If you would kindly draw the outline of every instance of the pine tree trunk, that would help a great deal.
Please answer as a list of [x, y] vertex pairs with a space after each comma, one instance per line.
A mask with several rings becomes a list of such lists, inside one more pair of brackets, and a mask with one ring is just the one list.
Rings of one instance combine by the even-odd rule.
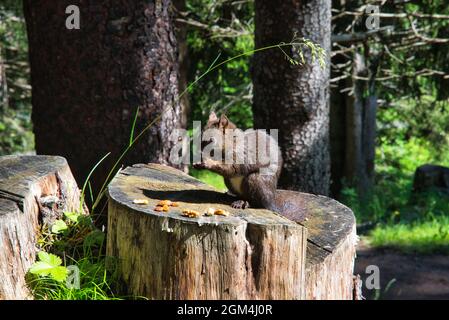
[[[280, 180], [281, 187], [325, 195], [329, 193], [330, 175], [329, 134], [329, 64], [323, 69], [316, 60], [313, 64], [308, 53], [306, 57], [307, 63], [303, 66], [292, 66], [280, 50], [269, 50], [257, 53], [254, 58], [253, 70], [254, 98], [253, 106], [255, 126], [259, 128], [272, 128], [279, 129], [279, 141], [281, 145], [284, 162], [283, 173]], [[321, 45], [328, 53], [330, 49], [331, 23], [331, 1], [307, 0], [255, 0], [255, 46], [259, 48], [283, 42], [290, 42], [294, 36], [307, 38]], [[291, 54], [289, 48], [284, 49]]]
[[[57, 1], [25, 0], [24, 5], [29, 41], [32, 84], [32, 95], [34, 132], [36, 137], [36, 150], [38, 154], [57, 154], [66, 157], [78, 182], [82, 184], [91, 169], [107, 152], [112, 152], [106, 163], [101, 165], [94, 176], [94, 189], [102, 184], [113, 163], [127, 145], [135, 112], [139, 108], [136, 133], [140, 132], [146, 125], [161, 115], [160, 120], [138, 141], [124, 163], [147, 162], [167, 163], [171, 145], [168, 141], [169, 135], [179, 122], [180, 112], [176, 98], [178, 94], [178, 75], [176, 49], [176, 40], [170, 17], [171, 13], [171, 0], [151, 1], [83, 1], [61, 0]], [[69, 15], [64, 12], [69, 5], [78, 5], [80, 10], [80, 29], [66, 29], [66, 20]]]
[[[175, 33], [177, 41], [179, 53], [178, 57], [179, 71], [179, 89], [180, 93], [184, 91], [188, 85], [189, 57], [188, 53], [187, 32], [187, 28], [186, 24], [180, 23], [175, 23]], [[180, 122], [184, 128], [188, 126], [187, 122], [190, 114], [191, 108], [189, 101], [188, 94], [186, 93], [180, 98], [181, 118]], [[181, 13], [187, 10], [185, 0], [173, 0], [173, 4], [177, 12], [177, 16], [181, 16]]]
[[0, 48], [0, 107], [3, 110], [8, 107], [8, 93], [6, 77], [5, 66], [4, 62], [2, 59], [2, 53]]

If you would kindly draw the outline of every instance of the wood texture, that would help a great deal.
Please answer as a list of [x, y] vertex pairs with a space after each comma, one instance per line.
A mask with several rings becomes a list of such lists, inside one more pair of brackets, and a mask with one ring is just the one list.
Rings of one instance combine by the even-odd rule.
[[6, 67], [2, 57], [3, 53], [1, 49], [0, 50], [0, 107], [4, 110], [9, 107], [8, 106], [8, 89], [6, 75]]
[[[254, 124], [256, 128], [267, 129], [271, 128], [279, 130], [279, 142], [282, 147], [283, 169], [279, 184], [283, 188], [324, 195], [329, 194], [330, 176], [329, 131], [329, 60], [325, 68], [321, 68], [318, 61], [312, 62], [309, 51], [304, 53], [307, 63], [301, 66], [295, 66], [288, 62], [283, 52], [278, 49], [259, 51], [254, 55], [252, 73], [254, 92], [253, 106]], [[309, 39], [318, 44], [329, 53], [331, 33], [331, 1], [311, 0], [255, 0], [255, 47], [260, 48], [281, 43], [290, 43], [294, 37]], [[293, 52], [292, 48], [283, 47], [287, 54], [296, 59], [300, 59], [297, 52]]]
[[353, 300], [353, 279], [354, 261], [356, 254], [356, 245], [357, 241], [355, 220], [351, 211], [347, 208], [328, 198], [319, 199], [320, 208], [313, 213], [313, 217], [304, 223], [309, 233], [307, 249], [306, 272], [306, 298], [312, 300]]
[[295, 199], [302, 209], [295, 214], [288, 214], [288, 218], [299, 223], [307, 228], [308, 233], [306, 256], [306, 300], [353, 300], [354, 284], [353, 277], [354, 261], [356, 254], [356, 245], [357, 239], [355, 217], [350, 209], [336, 201], [327, 197], [284, 190], [277, 191], [287, 196], [285, 198]]
[[61, 157], [45, 156], [5, 156], [0, 158], [0, 299], [31, 299], [30, 293], [25, 281], [25, 275], [31, 265], [35, 260], [37, 239], [39, 234], [42, 217], [37, 201], [42, 197], [57, 196], [60, 211], [79, 209], [79, 190], [65, 159]]
[[[130, 151], [122, 163], [151, 162], [167, 163], [173, 142], [168, 139], [174, 128], [179, 127], [180, 109], [177, 99], [178, 88], [177, 47], [171, 18], [171, 0], [149, 1], [122, 1], [110, 0], [100, 1], [66, 0], [51, 1], [45, 0], [24, 0], [24, 7], [30, 51], [34, 132], [36, 139], [37, 154], [60, 155], [66, 158], [80, 186], [94, 165], [107, 153], [111, 154], [92, 176], [92, 184], [94, 191], [98, 190], [119, 155], [127, 146], [136, 109], [140, 109], [135, 132], [137, 134], [157, 117], [162, 116]], [[64, 12], [69, 5], [77, 5], [80, 10], [80, 30], [69, 30], [64, 26], [68, 15]]]
[[[121, 172], [109, 185], [109, 222], [107, 250], [108, 255], [118, 258], [119, 268], [123, 282], [122, 289], [126, 294], [141, 295], [154, 299], [352, 299], [353, 267], [355, 252], [355, 222], [353, 214], [348, 208], [329, 198], [284, 190], [280, 191], [301, 205], [296, 214], [290, 212], [287, 219], [269, 211], [260, 209], [235, 210], [228, 206], [234, 199], [173, 168], [154, 164], [129, 167]], [[181, 209], [195, 209], [202, 213], [207, 207], [224, 208], [232, 213], [229, 217], [202, 217], [198, 219], [181, 217]], [[180, 202], [180, 207], [171, 209], [168, 214], [155, 212], [153, 208], [159, 200], [170, 200]], [[149, 205], [133, 205], [133, 199], [148, 199]], [[302, 221], [305, 217], [309, 218], [306, 222], [297, 223], [293, 220]]]
[[[234, 199], [207, 186], [175, 169], [158, 165], [136, 165], [121, 172], [109, 186], [109, 212], [107, 254], [119, 259], [119, 266], [126, 293], [145, 296], [152, 299], [304, 299], [306, 228], [266, 210], [247, 209], [243, 210], [232, 209], [229, 205]], [[222, 208], [232, 212], [229, 217], [212, 216], [196, 219], [179, 216], [182, 209], [193, 209], [203, 213], [207, 207]], [[169, 214], [152, 211], [159, 199], [178, 201], [181, 207], [170, 210]], [[148, 198], [150, 205], [146, 206], [133, 205], [133, 199]]]

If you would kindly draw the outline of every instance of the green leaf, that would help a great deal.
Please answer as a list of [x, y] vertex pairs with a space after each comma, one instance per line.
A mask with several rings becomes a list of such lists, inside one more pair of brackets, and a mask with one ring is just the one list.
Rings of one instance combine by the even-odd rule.
[[103, 243], [105, 238], [105, 234], [99, 230], [95, 230], [91, 232], [85, 237], [83, 244], [84, 244], [84, 246], [90, 247], [96, 245], [101, 246]]
[[65, 217], [72, 221], [76, 223], [79, 221], [80, 214], [77, 212], [64, 212]]
[[58, 234], [62, 232], [63, 231], [67, 230], [68, 228], [65, 222], [61, 220], [56, 220], [54, 224], [53, 224], [51, 229], [52, 233]]
[[45, 252], [46, 251], [41, 251], [38, 253], [38, 257], [40, 261], [45, 262], [53, 266], [58, 266], [62, 264], [62, 262], [61, 258], [53, 254]]
[[55, 255], [42, 251], [38, 253], [38, 257], [40, 261], [35, 262], [31, 267], [29, 271], [30, 273], [41, 276], [49, 276], [53, 279], [60, 282], [64, 281], [66, 279], [68, 272], [67, 268], [63, 266], [59, 266], [62, 264], [62, 259]]
[[68, 270], [66, 267], [62, 266], [58, 266], [53, 268], [50, 273], [52, 278], [57, 281], [60, 282], [66, 280], [68, 274]]

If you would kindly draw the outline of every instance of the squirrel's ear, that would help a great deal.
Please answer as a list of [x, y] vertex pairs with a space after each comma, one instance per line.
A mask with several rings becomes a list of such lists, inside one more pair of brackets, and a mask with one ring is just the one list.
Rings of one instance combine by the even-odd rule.
[[220, 125], [226, 128], [228, 125], [229, 124], [229, 120], [225, 114], [222, 114], [220, 117]]
[[209, 122], [213, 122], [218, 121], [218, 118], [216, 114], [214, 113], [216, 112], [211, 112], [210, 116], [209, 114], [209, 118], [208, 120]]

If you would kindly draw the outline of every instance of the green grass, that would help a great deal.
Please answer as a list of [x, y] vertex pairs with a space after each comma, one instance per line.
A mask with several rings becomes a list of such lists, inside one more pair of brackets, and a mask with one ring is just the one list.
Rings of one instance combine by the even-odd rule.
[[416, 221], [409, 223], [402, 223], [382, 225], [374, 229], [370, 234], [368, 240], [371, 245], [379, 247], [386, 247], [395, 249], [403, 252], [424, 254], [437, 253], [449, 254], [449, 216], [436, 217], [432, 220]]
[[223, 177], [218, 174], [215, 173], [207, 170], [199, 170], [192, 168], [189, 171], [190, 175], [207, 184], [216, 188], [221, 191], [226, 191], [227, 189], [226, 185], [225, 185]]
[[88, 258], [83, 258], [77, 261], [72, 261], [70, 264], [78, 267], [80, 271], [80, 288], [69, 288], [65, 282], [59, 282], [49, 277], [34, 277], [29, 280], [35, 299], [42, 300], [120, 300], [121, 298], [115, 296], [110, 284], [111, 280], [111, 273], [106, 266], [106, 258], [97, 259], [95, 263]]
[[428, 140], [412, 138], [407, 141], [401, 138], [391, 141], [382, 138], [376, 152], [376, 176], [374, 190], [365, 201], [360, 200], [355, 190], [347, 187], [343, 192], [343, 202], [354, 210], [358, 223], [376, 222], [376, 228], [366, 235], [368, 242], [372, 245], [378, 247], [389, 247], [407, 253], [449, 253], [449, 196], [436, 191], [419, 194], [412, 194], [412, 186], [415, 169], [419, 166], [427, 163], [449, 166], [449, 148], [435, 148]]
[[[105, 241], [105, 234], [95, 226], [91, 218], [76, 212], [65, 212], [63, 217], [57, 221], [62, 228], [54, 229], [55, 224], [50, 228], [45, 223], [41, 230], [41, 236], [38, 240], [39, 251], [48, 253], [59, 260], [56, 264], [44, 265], [45, 269], [34, 270], [39, 263], [35, 262], [25, 277], [35, 299], [56, 300], [115, 300], [124, 298], [116, 295], [114, 291], [118, 282], [115, 260], [104, 255]], [[65, 277], [61, 279], [46, 271], [56, 268], [66, 269], [70, 266], [76, 266], [79, 271], [79, 288], [71, 288]]]

